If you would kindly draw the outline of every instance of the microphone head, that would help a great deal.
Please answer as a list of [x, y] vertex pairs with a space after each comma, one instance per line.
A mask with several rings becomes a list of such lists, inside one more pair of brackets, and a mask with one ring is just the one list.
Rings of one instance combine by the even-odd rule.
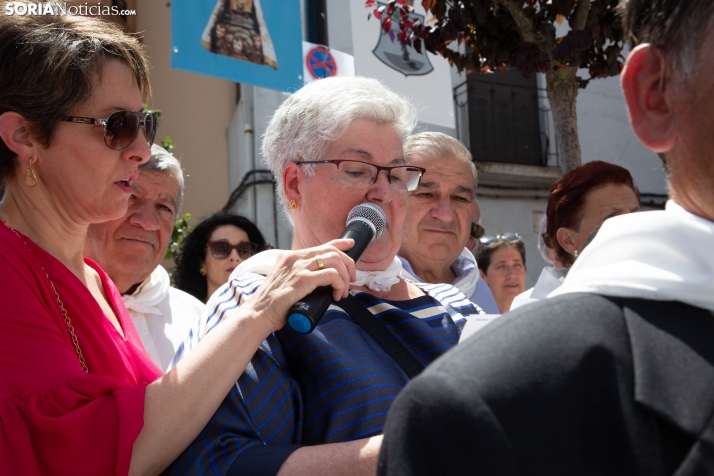
[[372, 228], [374, 232], [373, 237], [371, 241], [375, 241], [381, 237], [386, 227], [386, 217], [382, 209], [378, 206], [372, 203], [362, 203], [351, 209], [348, 215], [346, 223], [348, 225], [355, 221], [362, 221]]

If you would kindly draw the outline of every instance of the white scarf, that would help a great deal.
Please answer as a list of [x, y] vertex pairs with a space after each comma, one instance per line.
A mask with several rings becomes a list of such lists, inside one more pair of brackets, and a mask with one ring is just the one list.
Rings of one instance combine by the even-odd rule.
[[[466, 247], [452, 266], [458, 267], [462, 275], [457, 275], [455, 282], [450, 283], [465, 295], [467, 299], [471, 299], [480, 278], [476, 260], [472, 253]], [[418, 277], [411, 272], [410, 273], [405, 267], [402, 271], [402, 277], [410, 280], [414, 282], [424, 282], [424, 280]]]
[[166, 270], [160, 264], [152, 273], [137, 289], [132, 295], [121, 295], [127, 309], [144, 314], [151, 314], [162, 315], [162, 312], [156, 307], [165, 297], [168, 294], [170, 285], [170, 278]]
[[688, 212], [670, 200], [663, 211], [642, 212], [611, 218], [605, 222], [594, 240], [574, 263], [562, 286], [549, 295], [549, 297], [568, 293], [583, 292], [622, 297], [631, 297], [662, 301], [676, 300], [714, 312], [714, 222], [699, 217]]
[[[402, 265], [400, 260], [395, 257], [393, 262], [385, 270], [379, 271], [366, 271], [356, 270], [356, 281], [350, 283], [354, 286], [365, 286], [374, 291], [389, 291], [393, 285], [399, 282], [399, 277], [402, 270]], [[285, 251], [281, 250], [268, 250], [255, 255], [242, 263], [231, 273], [230, 280], [247, 273], [254, 273], [263, 275], [267, 275], [273, 268], [277, 259]]]

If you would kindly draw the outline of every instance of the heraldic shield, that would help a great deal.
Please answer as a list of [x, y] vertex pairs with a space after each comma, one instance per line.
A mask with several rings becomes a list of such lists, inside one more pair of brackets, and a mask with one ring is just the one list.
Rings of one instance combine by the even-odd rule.
[[[386, 33], [380, 24], [378, 45], [374, 48], [373, 54], [388, 66], [400, 72], [406, 76], [413, 75], [425, 75], [429, 73], [434, 69], [425, 52], [419, 53], [415, 48], [403, 44], [399, 41], [398, 36], [400, 32], [398, 23], [399, 21], [399, 14], [395, 10], [392, 20], [390, 29]], [[415, 13], [411, 13], [408, 19], [424, 21], [424, 15], [420, 15]], [[385, 22], [386, 16], [382, 16], [381, 22]], [[378, 6], [387, 5], [381, 2], [378, 2]]]

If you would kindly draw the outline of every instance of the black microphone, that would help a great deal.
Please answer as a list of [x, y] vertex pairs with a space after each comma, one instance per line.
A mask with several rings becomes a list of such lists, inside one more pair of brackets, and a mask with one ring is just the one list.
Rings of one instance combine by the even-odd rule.
[[[384, 213], [380, 207], [371, 203], [363, 203], [356, 206], [348, 213], [346, 229], [339, 238], [350, 238], [354, 240], [354, 246], [345, 253], [356, 262], [357, 262], [370, 243], [380, 238], [385, 230], [386, 220]], [[333, 290], [331, 286], [319, 286], [304, 298], [293, 305], [288, 314], [288, 322], [291, 328], [299, 333], [306, 334], [311, 333], [333, 300], [332, 294]]]

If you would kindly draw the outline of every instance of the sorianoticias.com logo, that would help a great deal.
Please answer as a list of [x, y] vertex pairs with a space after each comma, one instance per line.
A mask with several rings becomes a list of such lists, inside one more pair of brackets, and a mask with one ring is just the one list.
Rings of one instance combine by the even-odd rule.
[[84, 16], [131, 16], [136, 15], [135, 10], [124, 10], [115, 5], [110, 5], [92, 4], [86, 3], [78, 5], [56, 2], [10, 2], [5, 5], [5, 15], [10, 16], [16, 15], [20, 16], [31, 15], [71, 15], [75, 16], [79, 15]]

